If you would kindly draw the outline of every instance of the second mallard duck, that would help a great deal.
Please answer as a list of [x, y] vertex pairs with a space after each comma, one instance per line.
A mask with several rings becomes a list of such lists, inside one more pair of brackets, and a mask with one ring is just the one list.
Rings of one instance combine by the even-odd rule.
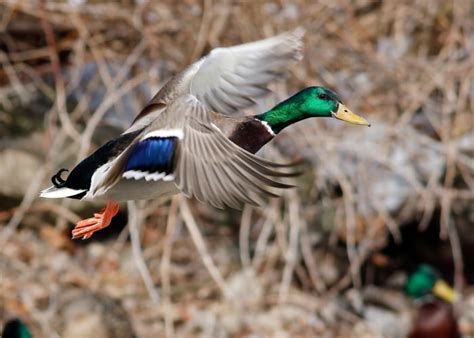
[[21, 320], [17, 318], [10, 320], [6, 322], [1, 334], [0, 337], [5, 338], [32, 338], [32, 335], [26, 324]]
[[78, 223], [73, 231], [73, 237], [90, 238], [94, 232], [108, 226], [119, 208], [117, 201], [149, 199], [180, 192], [217, 207], [229, 206], [238, 209], [245, 203], [260, 205], [264, 196], [276, 196], [270, 188], [283, 189], [291, 186], [279, 182], [277, 178], [295, 175], [284, 170], [288, 166], [272, 163], [253, 154], [289, 125], [309, 117], [332, 117], [355, 124], [369, 125], [366, 120], [354, 114], [342, 104], [341, 99], [331, 90], [321, 87], [308, 87], [263, 114], [247, 117], [235, 117], [234, 113], [253, 104], [255, 99], [267, 93], [267, 84], [279, 76], [288, 65], [301, 58], [302, 30], [297, 30], [271, 38], [228, 48], [217, 48], [173, 78], [160, 90], [123, 134], [105, 144], [77, 165], [65, 180], [61, 179], [62, 169], [52, 177], [53, 186], [43, 191], [40, 196], [48, 198], [70, 198], [107, 201], [107, 206], [102, 212]]
[[459, 328], [452, 304], [458, 296], [454, 290], [447, 284], [431, 266], [422, 263], [408, 278], [405, 286], [405, 290], [408, 296], [417, 301], [417, 309], [413, 324], [412, 330], [409, 334], [409, 338], [461, 338]]

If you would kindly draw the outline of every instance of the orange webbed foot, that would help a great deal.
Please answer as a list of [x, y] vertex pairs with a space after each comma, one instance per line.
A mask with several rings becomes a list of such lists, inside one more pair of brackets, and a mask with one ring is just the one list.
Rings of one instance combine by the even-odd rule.
[[118, 213], [119, 209], [119, 204], [115, 202], [108, 202], [105, 209], [104, 209], [99, 213], [95, 213], [94, 217], [83, 220], [77, 223], [75, 227], [72, 231], [72, 238], [74, 239], [82, 237], [83, 240], [90, 238], [94, 232], [98, 231], [110, 225], [112, 218]]

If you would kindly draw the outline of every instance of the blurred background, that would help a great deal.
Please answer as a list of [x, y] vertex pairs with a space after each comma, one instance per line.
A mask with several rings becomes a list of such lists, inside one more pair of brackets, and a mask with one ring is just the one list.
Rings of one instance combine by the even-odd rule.
[[[137, 0], [110, 1], [82, 0], [54, 1], [2, 0], [0, 4], [0, 324], [15, 316], [25, 321], [36, 337], [338, 337], [406, 337], [412, 328], [418, 305], [403, 291], [406, 278], [420, 264], [430, 264], [461, 295], [453, 306], [462, 336], [474, 336], [474, 2], [470, 0], [379, 1], [375, 0], [224, 1], [210, 0], [157, 1]], [[325, 119], [307, 120], [285, 130], [258, 154], [277, 161], [304, 160], [305, 173], [281, 199], [270, 200], [264, 208], [247, 207], [242, 211], [218, 210], [177, 195], [172, 199], [128, 204], [107, 228], [85, 241], [69, 239], [75, 222], [104, 207], [79, 201], [38, 199], [39, 191], [50, 185], [50, 176], [63, 166], [69, 168], [106, 141], [122, 132], [166, 80], [217, 46], [228, 46], [272, 36], [299, 26], [306, 28], [304, 59], [293, 67], [285, 79], [272, 84], [272, 94], [246, 113], [261, 112], [306, 86], [321, 85], [334, 89], [351, 110], [367, 118], [373, 127], [364, 128]]]

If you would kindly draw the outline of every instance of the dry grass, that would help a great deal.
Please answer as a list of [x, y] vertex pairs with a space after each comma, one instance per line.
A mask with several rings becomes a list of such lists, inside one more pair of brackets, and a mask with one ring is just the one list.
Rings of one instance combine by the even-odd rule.
[[[55, 337], [54, 321], [58, 309], [50, 297], [72, 286], [98, 291], [120, 298], [131, 316], [139, 337], [175, 336], [238, 337], [249, 335], [283, 337], [308, 336], [383, 336], [355, 306], [367, 281], [360, 273], [364, 264], [381, 265], [372, 256], [387, 245], [389, 238], [401, 241], [400, 225], [415, 222], [422, 229], [440, 223], [440, 236], [451, 244], [456, 286], [460, 291], [473, 266], [463, 267], [463, 254], [467, 253], [469, 227], [473, 225], [474, 175], [473, 159], [474, 63], [474, 2], [467, 0], [441, 1], [286, 1], [264, 2], [212, 1], [124, 1], [113, 3], [73, 1], [0, 1], [0, 119], [6, 136], [2, 141], [0, 150], [10, 148], [27, 149], [41, 160], [17, 204], [0, 205], [0, 316], [22, 315], [36, 325], [38, 337]], [[352, 110], [366, 117], [375, 125], [369, 130], [327, 121], [307, 121], [291, 127], [261, 153], [268, 158], [303, 158], [307, 163], [307, 173], [297, 182], [300, 187], [261, 209], [246, 208], [242, 213], [220, 211], [180, 198], [129, 206], [130, 243], [128, 229], [111, 239], [78, 244], [67, 239], [71, 224], [85, 214], [80, 203], [38, 200], [38, 191], [46, 186], [48, 177], [60, 167], [73, 165], [107, 138], [121, 131], [167, 78], [214, 47], [241, 43], [269, 36], [299, 26], [306, 28], [304, 60], [292, 69], [287, 80], [274, 85], [274, 95], [257, 107], [259, 111], [301, 88], [317, 84], [334, 88]], [[36, 121], [23, 136], [12, 133], [23, 125], [18, 121], [24, 115]]]

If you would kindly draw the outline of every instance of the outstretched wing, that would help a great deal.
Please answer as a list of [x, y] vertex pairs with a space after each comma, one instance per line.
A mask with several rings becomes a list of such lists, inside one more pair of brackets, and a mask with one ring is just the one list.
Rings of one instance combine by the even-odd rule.
[[[268, 83], [282, 76], [290, 65], [302, 58], [302, 38], [305, 32], [301, 27], [291, 32], [287, 32], [271, 38], [226, 48], [216, 48], [208, 55], [188, 67], [165, 84], [136, 118], [134, 124], [142, 119], [150, 121], [152, 115], [157, 115], [162, 107], [171, 103], [177, 97], [191, 93], [209, 109], [219, 113], [232, 114], [237, 112], [254, 104], [254, 100], [268, 93]], [[141, 120], [140, 125], [144, 125]]]
[[195, 96], [209, 108], [214, 111], [221, 113], [230, 114], [236, 113], [240, 110], [254, 104], [254, 100], [268, 93], [267, 87], [268, 83], [282, 76], [290, 65], [302, 57], [301, 53], [303, 30], [299, 29], [289, 33], [285, 33], [272, 38], [227, 48], [218, 48], [213, 50], [204, 60], [190, 83], [189, 92]]
[[277, 181], [279, 177], [294, 176], [293, 173], [283, 172], [280, 165], [268, 161], [252, 154], [232, 143], [212, 122], [210, 110], [192, 95], [185, 95], [178, 98], [167, 108], [184, 115], [184, 119], [179, 122], [169, 119], [165, 126], [161, 125], [160, 129], [153, 130], [153, 125], [147, 130], [142, 139], [132, 147], [124, 165], [123, 178], [128, 179], [155, 181], [174, 181], [178, 188], [189, 197], [194, 197], [203, 202], [221, 208], [225, 205], [239, 209], [245, 203], [259, 205], [263, 203], [263, 196], [278, 196], [274, 190], [288, 188], [292, 186]]
[[183, 105], [182, 109], [186, 109], [183, 141], [179, 143], [175, 173], [175, 180], [178, 188], [188, 196], [192, 196], [203, 202], [219, 207], [226, 205], [239, 209], [245, 203], [260, 205], [264, 196], [277, 196], [272, 188], [282, 189], [292, 187], [276, 180], [276, 178], [293, 175], [276, 170], [277, 165], [256, 156], [239, 147], [226, 138], [224, 134], [213, 124], [210, 115], [210, 111], [193, 96], [188, 95], [181, 101]]

